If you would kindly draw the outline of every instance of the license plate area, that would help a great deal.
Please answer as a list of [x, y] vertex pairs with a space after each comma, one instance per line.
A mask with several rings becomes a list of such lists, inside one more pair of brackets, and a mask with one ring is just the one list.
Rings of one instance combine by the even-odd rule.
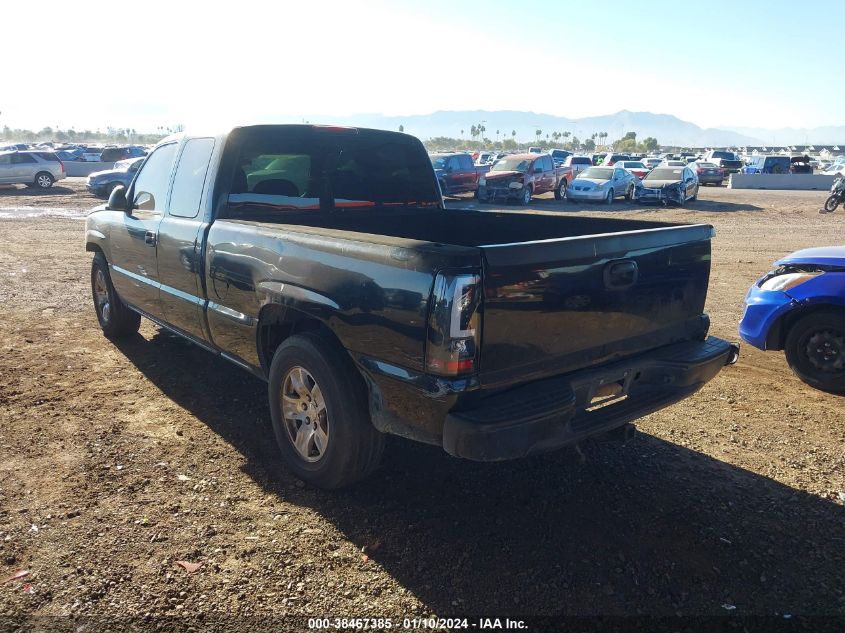
[[634, 371], [627, 370], [615, 375], [605, 375], [589, 384], [584, 404], [584, 411], [591, 412], [621, 401], [627, 399], [634, 376]]

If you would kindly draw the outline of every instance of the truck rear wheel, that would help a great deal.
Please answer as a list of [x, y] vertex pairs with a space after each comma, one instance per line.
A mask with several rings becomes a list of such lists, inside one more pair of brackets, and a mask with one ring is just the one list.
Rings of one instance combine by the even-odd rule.
[[137, 333], [139, 329], [141, 319], [140, 315], [129, 308], [121, 301], [115, 290], [111, 280], [107, 262], [102, 253], [96, 253], [92, 262], [91, 281], [94, 306], [98, 321], [105, 336], [111, 339], [117, 339]]
[[826, 310], [812, 313], [798, 320], [790, 329], [787, 335], [784, 347], [788, 364], [798, 378], [814, 388], [833, 393], [845, 394], [845, 311]]
[[373, 426], [369, 416], [366, 389], [348, 354], [331, 338], [316, 331], [287, 338], [275, 352], [270, 369], [268, 389], [273, 430], [285, 464], [297, 477], [314, 486], [325, 489], [336, 489], [350, 485], [366, 477], [378, 466], [384, 448], [384, 435]]
[[558, 187], [555, 192], [555, 197], [558, 201], [566, 198], [567, 188], [567, 182], [565, 178], [560, 180], [560, 182]]

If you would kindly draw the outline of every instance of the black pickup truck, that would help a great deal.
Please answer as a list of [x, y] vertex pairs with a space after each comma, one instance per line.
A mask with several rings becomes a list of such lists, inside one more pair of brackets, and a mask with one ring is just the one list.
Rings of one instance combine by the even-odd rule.
[[476, 460], [504, 460], [550, 450], [611, 430], [692, 394], [738, 356], [736, 345], [708, 336], [709, 319], [703, 312], [710, 268], [711, 226], [445, 209], [430, 160], [418, 139], [394, 132], [322, 126], [242, 126], [220, 135], [178, 135], [162, 140], [146, 159], [127, 190], [119, 186], [86, 220], [86, 249], [94, 253], [91, 276], [95, 312], [106, 337], [134, 336], [143, 316], [267, 381], [273, 430], [285, 463], [301, 478], [319, 487], [334, 488], [360, 480], [377, 466], [387, 432], [438, 445], [453, 455]]

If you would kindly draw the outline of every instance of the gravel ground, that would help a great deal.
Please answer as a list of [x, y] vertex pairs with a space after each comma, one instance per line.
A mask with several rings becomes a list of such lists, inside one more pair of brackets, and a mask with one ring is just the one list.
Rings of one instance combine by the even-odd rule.
[[[317, 616], [693, 615], [845, 614], [845, 512], [838, 495], [845, 490], [845, 400], [804, 387], [789, 371], [781, 354], [743, 348], [741, 360], [688, 400], [641, 420], [637, 437], [625, 445], [599, 440], [549, 455], [504, 464], [479, 464], [453, 459], [438, 449], [392, 438], [381, 470], [349, 492], [327, 493], [307, 489], [280, 466], [273, 441], [263, 382], [144, 321], [140, 337], [114, 345], [100, 335], [90, 302], [90, 255], [83, 250], [83, 222], [72, 217], [99, 202], [85, 193], [82, 179], [67, 179], [43, 194], [20, 188], [0, 190], [0, 532], [0, 580], [18, 570], [30, 571], [27, 577], [0, 583], [0, 614]], [[825, 192], [765, 192], [708, 188], [686, 209], [641, 208], [621, 202], [608, 207], [535, 200], [532, 212], [622, 216], [711, 223], [717, 228], [709, 302], [714, 334], [735, 340], [745, 289], [777, 258], [797, 248], [843, 242], [843, 215], [819, 216]], [[175, 564], [176, 560], [203, 564], [192, 574]], [[467, 198], [450, 205], [479, 206]]]

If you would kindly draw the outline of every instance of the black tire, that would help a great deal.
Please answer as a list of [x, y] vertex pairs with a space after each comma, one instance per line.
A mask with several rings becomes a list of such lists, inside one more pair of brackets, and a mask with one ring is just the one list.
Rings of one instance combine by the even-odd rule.
[[784, 347], [787, 361], [790, 367], [799, 379], [816, 389], [837, 394], [845, 394], [845, 310], [825, 310], [812, 313], [799, 319], [788, 331]]
[[686, 203], [686, 193], [685, 189], [682, 188], [679, 193], [679, 198], [678, 203], [677, 203], [679, 207], [685, 207]]
[[700, 187], [697, 184], [696, 189], [694, 194], [690, 199], [690, 201], [694, 202], [697, 201], [699, 190]]
[[524, 187], [523, 193], [522, 197], [520, 201], [523, 206], [527, 206], [530, 205], [533, 194], [533, 191], [530, 185]]
[[635, 186], [632, 184], [626, 192], [625, 196], [625, 200], [629, 202], [633, 200], [634, 194]]
[[109, 184], [106, 188], [106, 197], [110, 197], [111, 194], [114, 190], [115, 189], [120, 186], [124, 186], [123, 183], [119, 182], [114, 182]]
[[610, 206], [613, 202], [615, 197], [615, 193], [613, 189], [612, 188], [608, 190], [607, 195], [605, 199], [605, 203]]
[[129, 336], [138, 332], [141, 319], [140, 315], [129, 308], [121, 301], [111, 281], [107, 262], [102, 253], [96, 253], [92, 262], [91, 278], [92, 296], [98, 321], [105, 336], [110, 339], [117, 339]]
[[827, 199], [824, 205], [824, 210], [827, 212], [834, 212], [839, 204], [839, 198], [835, 195], [830, 195]]
[[[384, 435], [373, 426], [369, 415], [366, 388], [357, 369], [345, 351], [329, 336], [316, 332], [308, 332], [287, 338], [275, 352], [270, 369], [268, 393], [273, 430], [285, 464], [295, 475], [309, 484], [324, 489], [335, 489], [351, 485], [364, 478], [378, 467], [384, 447]], [[316, 461], [308, 461], [295, 446], [282, 410], [283, 389], [287, 378], [297, 367], [305, 370], [319, 387], [326, 414], [326, 448], [316, 457]]]
[[44, 189], [49, 189], [53, 184], [55, 180], [53, 176], [48, 172], [38, 172], [35, 177], [33, 182], [33, 186], [37, 188]]
[[568, 183], [564, 177], [560, 182], [558, 187], [555, 191], [555, 200], [562, 200], [566, 198]]
[[485, 191], [483, 194], [479, 188], [477, 191], [476, 189], [476, 199], [481, 203], [485, 203], [488, 201], [488, 197]]

